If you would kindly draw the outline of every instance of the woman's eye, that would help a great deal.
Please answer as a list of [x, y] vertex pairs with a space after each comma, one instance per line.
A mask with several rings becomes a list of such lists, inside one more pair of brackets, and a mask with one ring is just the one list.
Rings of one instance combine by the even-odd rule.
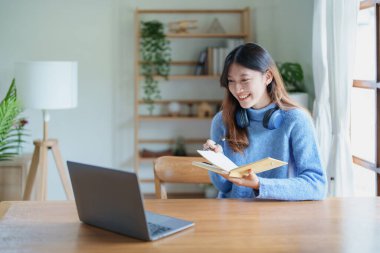
[[242, 80], [243, 83], [247, 83], [249, 80], [250, 79], [246, 79]]
[[228, 80], [228, 84], [233, 84], [235, 82], [232, 80]]

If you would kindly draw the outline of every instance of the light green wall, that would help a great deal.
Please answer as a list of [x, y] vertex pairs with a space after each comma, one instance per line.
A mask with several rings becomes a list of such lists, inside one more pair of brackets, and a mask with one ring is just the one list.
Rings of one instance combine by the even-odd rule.
[[[133, 150], [134, 74], [134, 55], [136, 49], [134, 43], [134, 9], [139, 8], [171, 8], [175, 9], [186, 8], [196, 9], [225, 8], [242, 8], [249, 6], [252, 11], [251, 25], [255, 40], [267, 49], [277, 61], [298, 61], [304, 66], [307, 84], [312, 92], [311, 52], [313, 0], [212, 0], [208, 1], [200, 0], [187, 1], [183, 0], [32, 0], [0, 0], [0, 98], [13, 78], [13, 63], [22, 60], [77, 60], [79, 64], [79, 103], [76, 109], [51, 112], [50, 136], [59, 139], [64, 160], [74, 160], [124, 169], [132, 169]], [[42, 137], [42, 118], [40, 112], [28, 110], [24, 113], [29, 119], [30, 138], [25, 150], [32, 152], [31, 140]], [[49, 180], [49, 199], [60, 199], [64, 197], [58, 177], [52, 161], [50, 161]]]

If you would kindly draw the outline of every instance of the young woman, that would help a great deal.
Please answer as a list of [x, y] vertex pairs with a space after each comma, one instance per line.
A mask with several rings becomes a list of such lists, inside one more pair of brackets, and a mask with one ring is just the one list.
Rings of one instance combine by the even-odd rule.
[[240, 179], [220, 175], [213, 172], [209, 172], [211, 180], [219, 191], [218, 198], [254, 198], [288, 200], [320, 200], [326, 197], [326, 179], [325, 172], [322, 167], [312, 122], [309, 114], [290, 99], [284, 87], [283, 81], [273, 60], [267, 51], [256, 44], [248, 43], [236, 48], [226, 57], [223, 72], [220, 79], [221, 86], [226, 88], [222, 109], [213, 119], [211, 127], [211, 139], [204, 144], [204, 148], [223, 153], [239, 166], [247, 164], [264, 158], [270, 157], [287, 162], [287, 165], [261, 173], [256, 175], [250, 170], [248, 175]]

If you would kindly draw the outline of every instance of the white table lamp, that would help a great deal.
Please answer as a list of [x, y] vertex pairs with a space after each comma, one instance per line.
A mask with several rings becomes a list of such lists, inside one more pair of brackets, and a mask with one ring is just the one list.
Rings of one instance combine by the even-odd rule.
[[47, 194], [47, 154], [48, 150], [52, 150], [55, 161], [66, 195], [67, 199], [73, 199], [73, 194], [66, 175], [65, 167], [62, 160], [57, 139], [48, 139], [48, 123], [50, 119], [48, 110], [73, 108], [77, 106], [77, 62], [60, 62], [56, 61], [48, 62], [39, 61], [35, 62], [24, 62], [16, 63], [16, 73], [15, 75], [17, 94], [24, 108], [39, 109], [43, 111], [43, 139], [34, 141], [35, 146], [23, 198], [25, 200], [30, 199], [38, 168], [42, 172], [41, 188], [36, 197], [41, 200], [46, 200]]

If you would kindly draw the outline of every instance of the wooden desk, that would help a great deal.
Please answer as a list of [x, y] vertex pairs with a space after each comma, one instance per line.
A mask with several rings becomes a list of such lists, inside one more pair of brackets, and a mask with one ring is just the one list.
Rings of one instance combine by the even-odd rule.
[[51, 253], [68, 252], [128, 252], [132, 253], [145, 252], [173, 252], [177, 253], [188, 252], [226, 252], [230, 253], [235, 252], [380, 252], [380, 198], [367, 198], [328, 199], [324, 201], [310, 202], [284, 202], [201, 199], [197, 200], [146, 200], [146, 209], [157, 212], [195, 221], [195, 227], [169, 237], [153, 242], [144, 242], [79, 223], [74, 202], [0, 202], [0, 252], [47, 252]]

